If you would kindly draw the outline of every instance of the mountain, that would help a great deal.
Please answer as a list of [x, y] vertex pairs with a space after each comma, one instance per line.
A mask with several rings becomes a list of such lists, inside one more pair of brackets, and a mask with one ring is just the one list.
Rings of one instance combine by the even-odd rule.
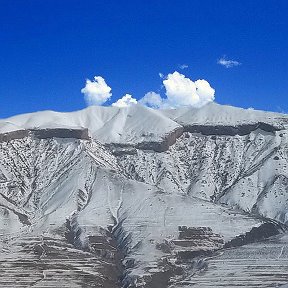
[[239, 108], [210, 103], [201, 108], [183, 108], [168, 110], [154, 110], [137, 104], [127, 108], [107, 107], [90, 107], [81, 111], [66, 113], [47, 111], [21, 115], [0, 120], [0, 234], [1, 264], [0, 287], [204, 287], [284, 287], [288, 282], [288, 167], [288, 115]]

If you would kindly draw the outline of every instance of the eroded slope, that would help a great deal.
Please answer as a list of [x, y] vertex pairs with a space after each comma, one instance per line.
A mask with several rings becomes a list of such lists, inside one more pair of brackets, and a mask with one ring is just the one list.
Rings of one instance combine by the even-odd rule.
[[[73, 113], [42, 112], [14, 117], [0, 121], [0, 131], [7, 133], [0, 140], [0, 233], [1, 264], [5, 273], [1, 274], [0, 283], [7, 283], [7, 287], [66, 287], [189, 287], [197, 282], [215, 287], [215, 275], [222, 280], [216, 286], [261, 285], [260, 275], [267, 272], [267, 265], [278, 265], [282, 259], [285, 268], [286, 239], [278, 255], [280, 260], [272, 258], [263, 266], [258, 267], [257, 273], [245, 272], [250, 263], [246, 258], [241, 263], [243, 270], [234, 282], [225, 274], [225, 255], [232, 255], [233, 263], [237, 263], [240, 254], [227, 252], [232, 247], [244, 245], [255, 242], [285, 231], [283, 224], [287, 223], [287, 156], [287, 116], [278, 114], [224, 107], [212, 103], [198, 110], [188, 108], [170, 111], [157, 111], [138, 106], [123, 109], [103, 107], [93, 107]], [[288, 282], [287, 275], [276, 267], [272, 272], [276, 275], [273, 284], [278, 285]], [[9, 138], [10, 133], [18, 134], [22, 137]], [[231, 274], [236, 272], [230, 262]], [[216, 255], [225, 251], [223, 258]]]

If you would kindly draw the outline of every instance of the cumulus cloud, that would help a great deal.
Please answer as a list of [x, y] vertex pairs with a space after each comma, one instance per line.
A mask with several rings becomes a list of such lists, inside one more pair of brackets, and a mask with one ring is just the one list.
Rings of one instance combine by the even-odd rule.
[[[145, 94], [139, 101], [140, 104], [156, 109], [171, 108], [175, 108], [185, 106], [200, 107], [214, 100], [215, 91], [206, 80], [200, 79], [195, 82], [176, 71], [166, 76], [159, 74], [163, 82], [163, 86], [166, 90], [166, 97], [161, 97], [161, 95], [155, 92], [151, 91]], [[81, 94], [82, 92], [88, 105], [102, 105], [112, 96], [111, 89], [106, 83], [104, 79], [100, 76], [95, 76], [93, 81], [87, 79], [85, 87], [81, 89]], [[137, 104], [137, 100], [129, 94], [126, 94], [111, 105], [115, 107], [128, 107], [132, 105]]]
[[222, 57], [221, 58], [217, 60], [217, 64], [221, 65], [227, 68], [230, 68], [241, 65], [241, 63], [235, 60], [230, 60], [226, 59], [226, 57], [224, 56]]
[[123, 108], [124, 107], [128, 107], [132, 105], [137, 104], [137, 100], [136, 99], [131, 96], [133, 95], [127, 94], [125, 95], [121, 98], [116, 101], [116, 102], [112, 104], [112, 106], [117, 107]]
[[200, 79], [195, 82], [179, 72], [175, 71], [174, 73], [169, 74], [165, 77], [161, 75], [163, 79], [163, 84], [166, 90], [166, 98], [162, 98], [159, 93], [151, 92], [146, 93], [144, 97], [137, 102], [141, 104], [155, 109], [171, 108], [175, 108], [183, 106], [201, 107], [209, 102], [215, 101], [214, 100], [215, 91], [206, 80]]
[[88, 79], [86, 80], [86, 84], [84, 88], [81, 89], [81, 93], [85, 94], [84, 95], [85, 100], [88, 105], [101, 105], [103, 104], [112, 96], [111, 89], [106, 83], [104, 79], [100, 76], [95, 76], [93, 81], [92, 79], [92, 81]]
[[184, 75], [180, 73], [176, 71], [174, 73], [168, 74], [167, 78], [162, 82], [166, 90], [167, 104], [172, 107], [187, 106], [200, 107], [214, 100], [215, 91], [206, 80], [198, 80], [194, 82], [190, 79], [185, 77]]
[[210, 85], [207, 81], [202, 79], [203, 80], [199, 80], [195, 81], [196, 91], [199, 97], [200, 102], [205, 103], [213, 101], [215, 97], [215, 91]]
[[147, 93], [146, 93], [143, 98], [142, 98], [137, 102], [139, 103], [146, 106], [156, 109], [157, 109], [161, 108], [163, 104], [163, 100], [160, 95], [152, 91]]

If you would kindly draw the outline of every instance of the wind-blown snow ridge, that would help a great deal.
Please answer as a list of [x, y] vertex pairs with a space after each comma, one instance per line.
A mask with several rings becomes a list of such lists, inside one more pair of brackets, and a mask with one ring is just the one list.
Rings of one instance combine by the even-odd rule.
[[141, 149], [151, 149], [149, 143], [159, 143], [156, 151], [160, 152], [168, 149], [182, 133], [184, 131], [189, 131], [195, 133], [223, 135], [242, 135], [247, 134], [259, 128], [265, 131], [276, 131], [284, 129], [288, 124], [288, 119], [287, 115], [268, 112], [241, 109], [229, 106], [224, 106], [213, 103], [210, 103], [201, 108], [183, 108], [167, 110], [156, 110], [139, 105], [135, 105], [125, 108], [93, 106], [77, 112], [64, 113], [49, 111], [40, 112], [20, 115], [6, 119], [0, 120], [0, 133], [2, 134], [13, 131], [21, 130], [53, 129], [57, 128], [78, 130], [79, 129], [88, 128], [91, 137], [99, 141], [103, 144], [119, 144], [129, 146], [135, 146]]

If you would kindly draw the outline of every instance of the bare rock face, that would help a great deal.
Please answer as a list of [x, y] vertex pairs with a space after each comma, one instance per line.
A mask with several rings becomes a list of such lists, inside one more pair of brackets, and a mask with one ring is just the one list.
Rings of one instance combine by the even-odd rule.
[[52, 129], [48, 128], [50, 129], [36, 129], [18, 130], [4, 133], [0, 134], [0, 142], [6, 142], [17, 139], [21, 139], [29, 136], [32, 137], [39, 139], [60, 138], [73, 138], [77, 139], [88, 140], [89, 138], [88, 130], [87, 128], [83, 129], [76, 129], [56, 128]]
[[198, 110], [189, 108], [159, 111], [137, 106], [126, 108], [93, 107], [73, 113], [41, 112], [0, 120], [0, 287], [6, 287], [172, 287], [279, 287], [288, 283], [288, 242], [287, 234], [288, 212], [288, 116], [279, 114], [239, 109], [215, 104], [210, 104]]
[[21, 139], [29, 136], [29, 131], [27, 130], [16, 130], [18, 131], [13, 131], [0, 134], [0, 142], [7, 142], [16, 139]]
[[151, 150], [157, 152], [164, 152], [168, 150], [170, 146], [172, 146], [176, 141], [183, 133], [184, 129], [183, 127], [180, 127], [173, 130], [167, 134], [163, 135], [162, 138], [156, 141], [143, 141], [139, 143], [133, 144], [128, 144], [116, 143], [108, 144], [107, 147], [112, 150], [112, 152], [116, 155], [134, 154], [136, 153], [136, 149], [145, 150]]
[[273, 133], [277, 131], [279, 131], [283, 129], [283, 127], [278, 127], [270, 124], [259, 122], [258, 123], [248, 124], [241, 124], [233, 126], [227, 125], [193, 125], [185, 125], [184, 128], [186, 132], [195, 133], [199, 133], [203, 135], [215, 135], [230, 136], [234, 136], [238, 135], [241, 136], [248, 135], [252, 132], [258, 129], [262, 130], [263, 131]]
[[143, 142], [136, 145], [136, 148], [142, 150], [152, 150], [156, 152], [163, 152], [168, 150], [170, 146], [172, 146], [176, 141], [182, 134], [184, 130], [184, 128], [182, 127], [180, 127], [173, 130], [162, 137], [164, 138], [157, 142], [152, 141], [148, 142]]
[[89, 139], [88, 130], [87, 128], [83, 129], [75, 129], [55, 128], [53, 129], [33, 129], [29, 130], [30, 134], [36, 138], [40, 139], [59, 138], [73, 138], [77, 139], [88, 140]]

